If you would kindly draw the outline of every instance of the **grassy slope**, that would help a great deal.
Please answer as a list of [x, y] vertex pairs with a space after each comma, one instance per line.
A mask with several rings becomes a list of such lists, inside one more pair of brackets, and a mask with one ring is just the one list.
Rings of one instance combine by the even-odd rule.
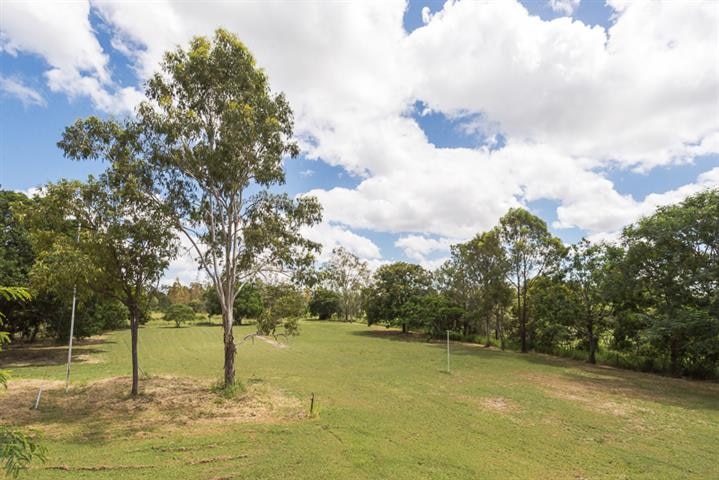
[[[606, 368], [589, 368], [579, 363], [540, 356], [490, 351], [471, 346], [453, 345], [452, 375], [444, 373], [446, 358], [442, 345], [400, 340], [399, 336], [365, 326], [308, 322], [288, 349], [278, 349], [261, 342], [239, 346], [237, 361], [238, 375], [241, 380], [260, 379], [302, 398], [316, 393], [321, 412], [318, 418], [271, 425], [231, 424], [183, 431], [172, 435], [100, 435], [89, 430], [86, 435], [63, 436], [56, 424], [48, 437], [49, 465], [90, 466], [150, 465], [148, 469], [71, 472], [34, 467], [28, 478], [278, 478], [438, 478], [719, 478], [715, 454], [719, 449], [719, 385], [678, 380]], [[154, 324], [140, 331], [141, 367], [149, 374], [220, 378], [222, 361], [220, 327], [194, 326], [177, 329]], [[75, 383], [111, 376], [127, 375], [129, 368], [129, 331], [110, 334], [105, 344], [91, 346], [104, 362], [79, 364], [72, 371]], [[14, 378], [64, 378], [63, 364], [14, 368]], [[241, 327], [235, 337], [251, 332], [251, 327]], [[58, 422], [57, 418], [48, 416], [47, 423]], [[222, 456], [218, 461], [196, 462]]]

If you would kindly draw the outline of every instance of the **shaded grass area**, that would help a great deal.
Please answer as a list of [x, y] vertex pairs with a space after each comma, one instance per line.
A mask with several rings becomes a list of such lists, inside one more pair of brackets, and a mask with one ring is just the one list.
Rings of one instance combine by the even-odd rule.
[[[209, 408], [209, 416], [197, 415], [196, 408], [181, 402], [166, 407], [160, 425], [142, 425], [143, 417], [127, 408], [109, 416], [97, 413], [102, 403], [63, 414], [62, 401], [49, 399], [38, 419], [22, 423], [45, 431], [50, 456], [47, 465], [33, 466], [31, 478], [314, 478], [470, 478], [710, 478], [718, 476], [715, 455], [719, 445], [719, 384], [688, 381], [602, 367], [541, 355], [524, 355], [468, 345], [452, 344], [452, 374], [446, 374], [446, 346], [392, 330], [340, 323], [306, 322], [285, 349], [262, 342], [241, 344], [237, 357], [238, 379], [251, 389], [257, 386], [283, 392], [297, 402], [298, 412], [309, 408], [309, 397], [314, 392], [319, 415], [249, 422], [241, 418], [213, 422], [212, 399], [207, 397], [203, 408]], [[153, 322], [140, 331], [140, 363], [150, 380], [141, 382], [141, 390], [151, 397], [156, 379], [178, 377], [176, 391], [183, 392], [193, 378], [206, 388], [222, 376], [221, 330], [214, 326], [193, 325], [177, 329]], [[122, 381], [106, 391], [98, 390], [96, 380], [127, 376], [130, 370], [129, 331], [108, 334], [105, 342], [88, 345], [95, 360], [76, 363], [73, 372], [73, 389], [120, 397], [119, 406], [134, 402], [123, 397], [123, 387], [129, 391], [129, 381]], [[15, 363], [14, 378], [48, 382], [64, 379], [64, 365], [51, 362]], [[254, 327], [239, 327], [235, 338], [251, 333]], [[7, 407], [7, 396], [0, 396], [0, 410]]]

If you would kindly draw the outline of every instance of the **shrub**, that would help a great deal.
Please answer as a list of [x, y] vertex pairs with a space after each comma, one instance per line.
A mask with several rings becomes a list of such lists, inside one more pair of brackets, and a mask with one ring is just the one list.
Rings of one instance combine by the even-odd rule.
[[338, 314], [341, 310], [339, 294], [328, 289], [320, 287], [315, 290], [309, 303], [309, 313], [316, 316], [321, 320], [329, 320], [334, 314]]
[[95, 315], [97, 320], [102, 323], [104, 330], [114, 330], [123, 329], [128, 327], [129, 313], [127, 307], [121, 303], [116, 301], [111, 302], [106, 302], [98, 305], [95, 311]]
[[175, 322], [175, 326], [179, 328], [181, 325], [183, 323], [192, 321], [195, 317], [195, 313], [191, 307], [187, 305], [181, 304], [174, 304], [169, 307], [165, 313], [164, 318], [166, 321], [170, 321]]

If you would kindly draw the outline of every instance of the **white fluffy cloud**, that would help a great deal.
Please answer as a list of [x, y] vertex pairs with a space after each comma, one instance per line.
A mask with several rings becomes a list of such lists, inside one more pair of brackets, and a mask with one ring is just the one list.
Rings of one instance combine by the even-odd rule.
[[25, 106], [34, 105], [45, 106], [46, 102], [43, 96], [36, 90], [26, 85], [18, 79], [5, 77], [0, 74], [0, 90], [6, 94], [15, 97]]
[[624, 6], [611, 28], [591, 27], [568, 18], [543, 21], [515, 2], [453, 2], [435, 14], [428, 25], [413, 32], [408, 40], [417, 78], [413, 94], [427, 102], [432, 109], [455, 115], [482, 113], [495, 122], [511, 138], [550, 144], [568, 155], [590, 157], [598, 163], [617, 162], [622, 166], [646, 169], [681, 158], [688, 148], [719, 129], [719, 63], [716, 58], [719, 17], [719, 6], [711, 2], [637, 2]]
[[373, 241], [366, 237], [357, 234], [344, 227], [324, 222], [311, 228], [307, 228], [303, 233], [307, 238], [322, 245], [322, 251], [319, 257], [320, 261], [327, 260], [333, 248], [339, 247], [343, 247], [352, 253], [365, 260], [378, 260], [381, 256], [380, 249]]
[[50, 91], [63, 93], [71, 97], [89, 97], [97, 108], [105, 112], [120, 113], [131, 111], [140, 98], [140, 92], [134, 87], [121, 88], [113, 82], [108, 64], [109, 57], [100, 44], [90, 22], [90, 3], [81, 1], [69, 2], [49, 2], [29, 0], [3, 2], [0, 30], [0, 50], [14, 56], [24, 53], [39, 55], [49, 66], [45, 74]]
[[399, 238], [395, 243], [396, 246], [402, 249], [408, 258], [416, 260], [423, 260], [429, 255], [435, 252], [444, 252], [449, 251], [450, 246], [458, 242], [449, 238], [433, 238], [420, 235], [407, 235]]
[[[112, 47], [129, 59], [140, 81], [157, 69], [162, 53], [194, 35], [209, 35], [219, 25], [237, 33], [267, 71], [274, 89], [286, 92], [295, 111], [297, 132], [309, 157], [342, 167], [362, 178], [357, 188], [327, 188], [313, 191], [324, 204], [326, 222], [311, 234], [328, 246], [343, 245], [363, 257], [381, 262], [379, 248], [370, 240], [351, 231], [352, 227], [403, 234], [398, 244], [411, 258], [438, 254], [428, 234], [461, 240], [492, 226], [508, 208], [541, 199], [557, 201], [557, 228], [577, 227], [591, 234], [610, 233], [662, 203], [675, 202], [700, 188], [719, 184], [715, 170], [706, 173], [691, 185], [639, 199], [618, 193], [606, 175], [609, 168], [649, 171], [656, 166], [692, 161], [697, 155], [719, 153], [719, 4], [712, 2], [664, 2], [611, 0], [615, 15], [611, 28], [591, 27], [567, 17], [544, 22], [515, 1], [490, 2], [448, 1], [440, 12], [422, 11], [424, 25], [409, 34], [402, 27], [404, 0], [329, 3], [281, 3], [221, 2], [208, 5], [190, 2], [92, 2], [110, 33]], [[89, 4], [76, 3], [70, 8], [8, 3], [2, 22], [2, 49], [11, 53], [28, 52], [43, 56], [50, 66], [46, 76], [50, 88], [74, 96], [89, 96], [102, 111], [123, 111], [139, 99], [137, 88], [114, 85], [107, 58], [88, 19]], [[503, 136], [507, 144], [475, 148], [439, 148], [431, 143], [410, 113], [417, 100], [440, 113], [464, 123], [464, 131]], [[579, 4], [577, 0], [553, 0], [550, 6], [568, 15]]]
[[580, 5], [580, 0], [549, 0], [548, 4], [553, 11], [564, 14], [564, 15], [571, 16], [574, 12]]
[[[444, 237], [433, 238], [422, 235], [413, 235], [402, 236], [395, 242], [395, 246], [401, 248], [406, 256], [411, 260], [415, 261], [425, 268], [430, 270], [434, 270], [443, 264], [449, 257], [450, 246], [458, 242], [458, 240]], [[435, 257], [440, 252], [440, 257]], [[434, 258], [429, 257], [435, 256]]]
[[186, 285], [193, 282], [206, 282], [208, 278], [205, 271], [198, 268], [198, 263], [195, 259], [197, 255], [190, 241], [185, 236], [181, 236], [178, 255], [170, 264], [163, 278], [163, 283], [170, 283], [177, 279], [182, 283]]

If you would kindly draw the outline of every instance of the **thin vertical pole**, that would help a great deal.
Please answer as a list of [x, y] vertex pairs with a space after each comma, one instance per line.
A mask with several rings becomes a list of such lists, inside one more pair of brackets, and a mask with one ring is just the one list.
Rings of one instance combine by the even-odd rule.
[[447, 331], [447, 372], [450, 373], [451, 373], [450, 364], [450, 342], [449, 344], [450, 337], [450, 333], [448, 329]]
[[42, 392], [42, 388], [40, 388], [38, 392], [34, 406], [34, 410], [38, 410]]
[[[72, 348], [73, 344], [74, 328], [76, 308], [77, 283], [75, 282], [73, 289], [73, 294], [71, 316], [70, 334], [69, 338], [67, 363], [65, 392], [67, 392], [69, 388], [71, 365]], [[78, 220], [77, 236], [76, 241], [79, 245], [80, 233], [80, 224]]]

